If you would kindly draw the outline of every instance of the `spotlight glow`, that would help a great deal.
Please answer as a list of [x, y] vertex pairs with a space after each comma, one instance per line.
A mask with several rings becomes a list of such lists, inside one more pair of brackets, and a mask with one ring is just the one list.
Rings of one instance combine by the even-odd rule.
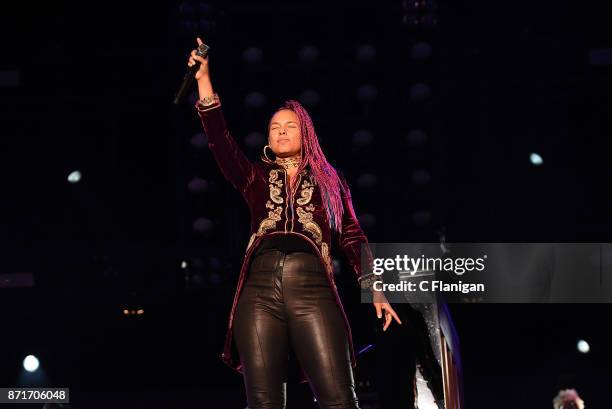
[[249, 47], [243, 51], [242, 56], [243, 61], [249, 64], [257, 64], [262, 63], [263, 59], [263, 52], [261, 48], [257, 47]]
[[376, 86], [372, 84], [363, 84], [358, 88], [357, 93], [358, 100], [361, 102], [372, 102], [376, 99], [378, 94], [378, 90]]
[[363, 129], [356, 131], [353, 135], [352, 140], [353, 144], [357, 146], [364, 146], [368, 145], [372, 142], [373, 138], [373, 134], [369, 131], [364, 129]]
[[357, 60], [362, 63], [365, 63], [373, 60], [376, 56], [376, 48], [370, 44], [363, 44], [358, 47], [355, 52]]
[[35, 372], [39, 367], [39, 361], [37, 357], [33, 355], [27, 355], [23, 361], [23, 367], [26, 371], [31, 372]]
[[590, 347], [588, 343], [584, 340], [579, 340], [577, 343], [577, 347], [578, 351], [585, 354], [589, 352], [590, 351]]
[[193, 221], [192, 226], [194, 231], [200, 233], [209, 233], [212, 231], [214, 223], [209, 219], [205, 217], [199, 217]]
[[543, 159], [539, 154], [535, 153], [531, 153], [530, 156], [530, 161], [533, 165], [538, 166], [542, 165], [543, 163]]
[[68, 175], [67, 179], [69, 183], [77, 183], [81, 180], [82, 176], [81, 172], [77, 170], [72, 172]]
[[320, 101], [320, 97], [319, 93], [315, 90], [305, 90], [300, 94], [299, 99], [301, 103], [307, 106], [311, 107], [315, 105]]
[[259, 108], [263, 106], [266, 102], [266, 98], [264, 94], [259, 92], [252, 92], [246, 95], [244, 100], [245, 104], [248, 108]]
[[299, 58], [301, 62], [306, 63], [314, 63], [318, 61], [320, 54], [320, 52], [318, 48], [314, 46], [303, 46], [299, 51]]
[[409, 94], [411, 100], [416, 101], [423, 101], [431, 96], [431, 89], [429, 85], [424, 83], [416, 83], [410, 87]]

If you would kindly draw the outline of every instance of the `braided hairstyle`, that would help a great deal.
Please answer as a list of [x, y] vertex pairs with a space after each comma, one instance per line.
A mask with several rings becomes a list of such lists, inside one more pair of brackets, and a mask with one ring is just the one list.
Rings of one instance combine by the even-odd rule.
[[341, 234], [343, 209], [341, 193], [342, 185], [336, 169], [328, 162], [321, 148], [315, 131], [313, 122], [310, 116], [303, 106], [297, 100], [287, 100], [276, 112], [284, 109], [288, 109], [294, 112], [299, 118], [301, 133], [301, 155], [302, 159], [297, 171], [297, 175], [308, 166], [309, 166], [315, 180], [319, 187], [328, 218], [331, 229]]

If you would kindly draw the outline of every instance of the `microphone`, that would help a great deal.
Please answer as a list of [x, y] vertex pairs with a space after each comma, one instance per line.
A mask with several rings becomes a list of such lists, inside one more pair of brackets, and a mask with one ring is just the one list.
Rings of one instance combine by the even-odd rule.
[[[187, 92], [187, 91], [192, 84], [195, 78], [195, 74], [199, 69], [201, 64], [197, 60], [193, 66], [189, 67], [188, 71], [185, 75], [177, 93], [176, 94], [173, 103], [174, 105], [178, 105], [183, 97]], [[196, 53], [200, 57], [206, 58], [208, 54], [210, 47], [203, 43], [198, 46]]]

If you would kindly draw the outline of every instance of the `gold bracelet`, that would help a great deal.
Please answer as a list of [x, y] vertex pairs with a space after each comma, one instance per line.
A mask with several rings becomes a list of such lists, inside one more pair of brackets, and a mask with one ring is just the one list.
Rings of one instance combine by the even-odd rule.
[[205, 97], [198, 100], [198, 104], [203, 107], [209, 107], [216, 104], [220, 104], [220, 100], [218, 95], [219, 94], [215, 93], [213, 94]]

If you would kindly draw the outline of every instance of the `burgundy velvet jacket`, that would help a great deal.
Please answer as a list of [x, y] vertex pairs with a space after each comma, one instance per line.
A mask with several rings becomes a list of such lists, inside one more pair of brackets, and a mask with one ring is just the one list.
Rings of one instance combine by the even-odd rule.
[[[288, 181], [288, 176], [284, 168], [262, 156], [262, 162], [251, 162], [244, 154], [228, 130], [219, 100], [212, 105], [204, 107], [198, 101], [196, 107], [208, 140], [208, 145], [221, 171], [227, 180], [240, 192], [247, 203], [251, 215], [250, 236], [239, 275], [237, 287], [229, 319], [222, 359], [229, 366], [242, 373], [242, 369], [235, 346], [232, 341], [232, 325], [237, 303], [244, 284], [251, 255], [263, 239], [272, 235], [285, 234], [296, 234], [307, 240], [311, 244], [319, 258], [343, 316], [348, 332], [352, 367], [356, 365], [350, 327], [339, 297], [334, 278], [332, 262], [330, 252], [332, 235], [327, 216], [316, 181], [307, 169], [298, 174], [292, 193]], [[361, 268], [361, 245], [369, 243], [359, 224], [353, 209], [349, 187], [345, 179], [341, 176], [343, 208], [342, 233], [334, 235], [359, 280], [363, 279]], [[372, 255], [366, 245], [365, 262], [372, 264]]]

